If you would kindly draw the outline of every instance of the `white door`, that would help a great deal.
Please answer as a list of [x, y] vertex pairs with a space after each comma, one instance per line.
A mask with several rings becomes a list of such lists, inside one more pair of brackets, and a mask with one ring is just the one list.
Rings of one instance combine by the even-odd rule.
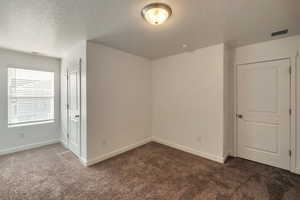
[[273, 166], [289, 170], [290, 168], [290, 105], [290, 60], [281, 60], [251, 64], [239, 65], [237, 71], [238, 108], [237, 109], [238, 125], [237, 129], [238, 153], [239, 157], [259, 162]]
[[80, 84], [81, 86], [80, 77], [80, 63], [79, 63], [69, 67], [68, 72], [68, 145], [70, 150], [79, 157], [80, 157], [80, 149], [81, 123], [80, 116], [81, 112], [80, 103]]

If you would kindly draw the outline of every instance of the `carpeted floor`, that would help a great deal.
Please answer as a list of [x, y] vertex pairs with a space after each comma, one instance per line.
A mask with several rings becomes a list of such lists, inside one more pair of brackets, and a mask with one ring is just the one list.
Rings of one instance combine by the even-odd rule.
[[74, 155], [58, 144], [4, 156], [0, 157], [0, 200], [43, 200], [54, 199], [63, 200], [67, 199], [78, 200], [171, 200], [208, 200], [212, 199], [223, 200], [231, 199], [236, 200], [268, 199], [273, 200], [300, 200], [300, 177], [283, 170], [240, 159], [231, 159], [224, 165], [220, 164], [195, 156], [155, 143], [150, 143], [141, 147], [88, 168], [83, 167]]

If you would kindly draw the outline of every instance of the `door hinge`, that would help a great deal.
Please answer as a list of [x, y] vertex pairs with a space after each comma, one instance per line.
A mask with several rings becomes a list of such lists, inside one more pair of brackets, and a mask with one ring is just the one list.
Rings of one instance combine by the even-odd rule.
[[67, 138], [69, 139], [69, 134], [67, 134]]
[[292, 67], [290, 65], [289, 69], [289, 73], [292, 74]]
[[292, 115], [292, 109], [289, 109], [289, 114]]
[[69, 104], [67, 104], [67, 108], [69, 111]]
[[289, 151], [289, 155], [291, 158], [292, 154], [292, 151], [290, 149]]

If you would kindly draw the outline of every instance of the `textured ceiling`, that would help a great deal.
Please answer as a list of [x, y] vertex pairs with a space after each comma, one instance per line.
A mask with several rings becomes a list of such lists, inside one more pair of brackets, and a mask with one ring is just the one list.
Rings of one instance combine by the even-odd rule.
[[[283, 29], [289, 29], [289, 34], [285, 36], [300, 34], [300, 0], [166, 0], [162, 1], [148, 0], [22, 0], [0, 0], [0, 47], [32, 52], [36, 51], [49, 55], [59, 57], [80, 40], [90, 40], [131, 53], [149, 58], [156, 58], [188, 51], [222, 42], [225, 42], [232, 46], [238, 46], [274, 39], [269, 36], [271, 32]], [[163, 2], [169, 4], [173, 10], [173, 15], [166, 23], [160, 26], [153, 26], [145, 23], [140, 14], [141, 9], [147, 4], [153, 2]], [[184, 43], [187, 47], [183, 48]]]

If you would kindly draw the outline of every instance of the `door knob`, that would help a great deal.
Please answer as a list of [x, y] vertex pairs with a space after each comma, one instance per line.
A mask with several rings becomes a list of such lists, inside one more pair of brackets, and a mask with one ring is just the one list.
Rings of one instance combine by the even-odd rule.
[[79, 115], [75, 115], [75, 118], [79, 118], [81, 116]]
[[241, 119], [243, 118], [243, 115], [239, 114], [237, 114], [237, 117]]

